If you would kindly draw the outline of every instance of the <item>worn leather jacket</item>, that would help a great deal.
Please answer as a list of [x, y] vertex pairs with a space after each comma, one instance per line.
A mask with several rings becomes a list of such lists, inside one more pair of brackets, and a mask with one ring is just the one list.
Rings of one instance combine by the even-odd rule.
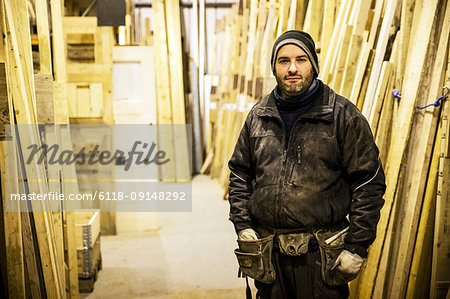
[[350, 225], [345, 241], [345, 248], [363, 257], [367, 256], [367, 248], [375, 240], [376, 228], [384, 201], [382, 197], [385, 191], [385, 177], [379, 157], [379, 152], [367, 121], [357, 108], [349, 101], [336, 93], [328, 86], [321, 82], [311, 110], [296, 121], [291, 132], [289, 143], [285, 144], [285, 131], [283, 122], [276, 107], [273, 92], [255, 104], [249, 113], [242, 129], [229, 165], [231, 171], [229, 188], [230, 218], [237, 232], [243, 229], [262, 225], [273, 228], [299, 228], [318, 229], [343, 221], [348, 213]]

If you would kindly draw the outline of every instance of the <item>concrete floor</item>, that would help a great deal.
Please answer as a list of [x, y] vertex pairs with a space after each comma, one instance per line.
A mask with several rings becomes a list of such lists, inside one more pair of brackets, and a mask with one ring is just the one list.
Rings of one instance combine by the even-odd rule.
[[149, 217], [157, 219], [160, 228], [154, 231], [135, 233], [126, 233], [115, 236], [103, 236], [101, 240], [101, 248], [103, 259], [103, 268], [99, 273], [93, 293], [82, 294], [81, 298], [241, 298], [245, 298], [245, 279], [237, 278], [238, 266], [233, 251], [237, 246], [236, 237], [232, 224], [228, 219], [229, 206], [228, 202], [222, 199], [223, 190], [218, 183], [207, 176], [198, 176], [193, 179], [193, 203], [192, 212], [186, 213], [147, 213]]

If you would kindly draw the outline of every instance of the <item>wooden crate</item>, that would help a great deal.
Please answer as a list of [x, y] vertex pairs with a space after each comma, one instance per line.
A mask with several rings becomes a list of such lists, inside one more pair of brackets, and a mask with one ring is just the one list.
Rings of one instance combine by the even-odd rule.
[[100, 213], [99, 209], [94, 211], [86, 212], [79, 212], [75, 213], [76, 229], [76, 242], [78, 266], [79, 288], [79, 292], [89, 292], [93, 291], [94, 284], [98, 273], [102, 266], [101, 260], [100, 237]]

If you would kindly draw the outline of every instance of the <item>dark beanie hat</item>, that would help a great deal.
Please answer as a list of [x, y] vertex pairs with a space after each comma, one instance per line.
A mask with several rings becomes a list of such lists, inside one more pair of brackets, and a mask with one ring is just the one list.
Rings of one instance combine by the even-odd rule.
[[318, 60], [317, 55], [315, 51], [315, 44], [311, 36], [307, 33], [302, 31], [294, 30], [289, 30], [280, 35], [275, 42], [273, 46], [272, 54], [271, 59], [271, 65], [273, 74], [275, 74], [275, 64], [278, 52], [280, 48], [287, 44], [294, 44], [301, 48], [307, 55], [312, 65], [315, 72], [315, 77], [317, 77], [319, 73]]

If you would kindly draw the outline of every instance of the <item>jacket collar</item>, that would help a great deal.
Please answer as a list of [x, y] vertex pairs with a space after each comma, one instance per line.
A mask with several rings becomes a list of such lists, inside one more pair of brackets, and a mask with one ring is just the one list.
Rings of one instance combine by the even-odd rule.
[[[320, 80], [320, 85], [317, 96], [312, 107], [310, 111], [305, 114], [300, 118], [309, 119], [321, 120], [329, 122], [333, 122], [333, 113], [336, 95], [333, 90], [324, 84]], [[271, 93], [262, 99], [259, 107], [257, 111], [257, 116], [263, 116], [280, 117], [278, 110], [275, 103], [275, 98], [272, 91]]]

